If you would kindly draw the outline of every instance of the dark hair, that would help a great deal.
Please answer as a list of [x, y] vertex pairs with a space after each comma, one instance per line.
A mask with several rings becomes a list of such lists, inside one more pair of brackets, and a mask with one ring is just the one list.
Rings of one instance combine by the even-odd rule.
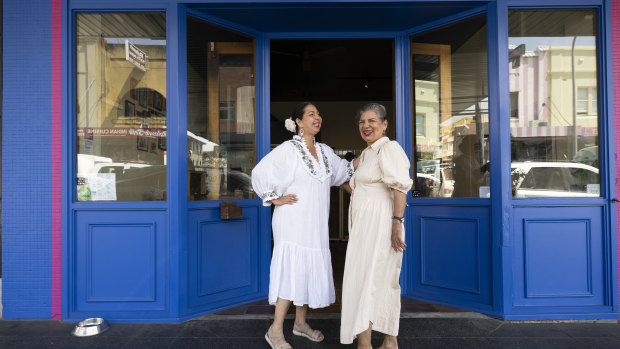
[[[310, 105], [315, 105], [311, 102], [305, 101], [307, 102], [302, 102], [296, 105], [293, 111], [291, 116], [294, 122], [296, 119], [302, 120], [306, 107]], [[297, 123], [295, 122], [295, 133], [299, 132]]]
[[348, 152], [344, 155], [344, 159], [345, 159], [350, 162], [351, 161], [355, 158], [355, 154], [354, 153], [349, 151], [350, 152]]

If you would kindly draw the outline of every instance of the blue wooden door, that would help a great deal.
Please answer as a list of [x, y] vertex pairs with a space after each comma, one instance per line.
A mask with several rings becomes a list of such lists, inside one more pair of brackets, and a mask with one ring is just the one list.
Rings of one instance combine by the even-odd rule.
[[489, 197], [489, 130], [487, 57], [485, 16], [475, 16], [425, 32], [411, 35], [408, 42], [411, 83], [412, 169], [415, 180], [414, 190], [408, 199], [407, 217], [408, 249], [406, 255], [405, 296], [461, 308], [487, 312], [492, 310], [491, 203]]
[[269, 239], [262, 235], [260, 212], [261, 203], [252, 192], [250, 174], [257, 160], [256, 97], [256, 39], [252, 34], [237, 28], [232, 29], [200, 16], [190, 14], [187, 18], [187, 165], [188, 289], [187, 304], [189, 313], [206, 313], [265, 297], [265, 250], [269, 253]]

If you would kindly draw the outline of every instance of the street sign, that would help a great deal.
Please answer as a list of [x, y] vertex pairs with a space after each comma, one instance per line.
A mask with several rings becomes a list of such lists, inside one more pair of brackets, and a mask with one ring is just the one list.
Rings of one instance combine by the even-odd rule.
[[126, 60], [132, 63], [138, 68], [143, 71], [147, 71], [147, 55], [142, 51], [134, 45], [127, 40], [125, 41]]

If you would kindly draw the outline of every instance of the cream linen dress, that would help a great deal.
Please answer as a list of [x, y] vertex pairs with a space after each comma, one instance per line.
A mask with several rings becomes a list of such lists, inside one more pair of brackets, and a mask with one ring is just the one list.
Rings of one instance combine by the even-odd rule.
[[298, 201], [294, 204], [276, 206], [273, 213], [272, 224], [274, 246], [270, 270], [269, 303], [275, 305], [278, 297], [291, 301], [298, 306], [308, 304], [310, 308], [323, 308], [335, 302], [335, 293], [329, 244], [329, 235], [328, 220], [330, 204], [330, 187], [340, 185], [348, 180], [353, 172], [352, 163], [338, 157], [329, 146], [316, 142], [315, 146], [319, 161], [311, 155], [303, 139], [295, 135], [292, 140], [286, 141], [274, 149], [259, 162], [252, 172], [252, 183], [254, 191], [263, 199], [263, 204], [269, 206], [272, 200], [288, 194], [296, 194]]
[[407, 193], [413, 184], [409, 174], [410, 163], [404, 151], [396, 141], [390, 141], [387, 137], [383, 137], [364, 150], [361, 156], [359, 165], [349, 183], [353, 190], [349, 211], [349, 238], [346, 256], [343, 282], [340, 342], [344, 344], [349, 344], [372, 323], [374, 330], [393, 336], [398, 335], [400, 311], [400, 293], [399, 277], [402, 260], [402, 252], [395, 252], [391, 246], [393, 206], [393, 194], [391, 188]]

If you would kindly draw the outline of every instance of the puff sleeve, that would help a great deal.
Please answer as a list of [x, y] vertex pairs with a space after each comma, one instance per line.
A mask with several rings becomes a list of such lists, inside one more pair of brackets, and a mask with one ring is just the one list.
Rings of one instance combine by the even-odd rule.
[[413, 183], [409, 173], [410, 163], [408, 158], [401, 146], [395, 141], [390, 141], [382, 146], [378, 154], [378, 161], [381, 172], [381, 181], [386, 184], [389, 188], [397, 190], [406, 193], [409, 191]]
[[293, 181], [297, 157], [290, 153], [291, 150], [286, 141], [274, 149], [259, 161], [252, 171], [252, 188], [263, 201], [263, 206], [271, 206], [271, 200], [276, 199], [286, 194], [288, 188]]
[[332, 148], [324, 144], [321, 144], [321, 148], [323, 153], [327, 158], [331, 168], [332, 172], [331, 176], [330, 181], [331, 186], [339, 186], [348, 181], [353, 174], [354, 170], [353, 163], [341, 158], [337, 155], [335, 153]]

